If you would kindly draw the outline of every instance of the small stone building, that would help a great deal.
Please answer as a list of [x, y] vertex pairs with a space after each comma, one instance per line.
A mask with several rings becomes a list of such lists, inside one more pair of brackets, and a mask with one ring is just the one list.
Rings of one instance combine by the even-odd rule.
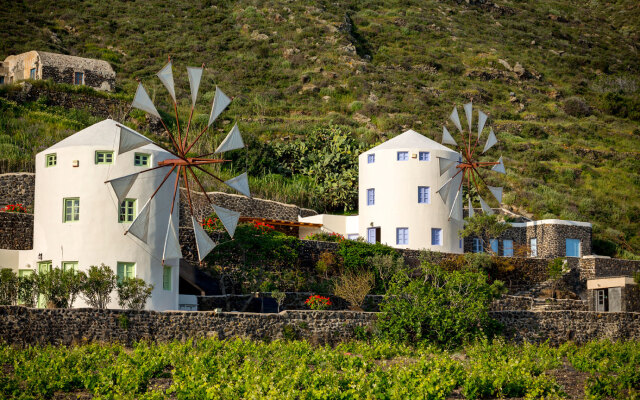
[[0, 84], [7, 84], [27, 79], [40, 80], [50, 79], [57, 83], [62, 83], [89, 86], [97, 90], [108, 91], [113, 91], [115, 87], [115, 73], [110, 64], [106, 61], [73, 56], [39, 51], [32, 51], [20, 54], [8, 56], [0, 66]]
[[618, 277], [610, 277], [591, 279], [587, 281], [588, 302], [590, 311], [607, 312], [640, 312], [640, 291], [637, 284], [632, 277], [626, 276], [620, 276]]

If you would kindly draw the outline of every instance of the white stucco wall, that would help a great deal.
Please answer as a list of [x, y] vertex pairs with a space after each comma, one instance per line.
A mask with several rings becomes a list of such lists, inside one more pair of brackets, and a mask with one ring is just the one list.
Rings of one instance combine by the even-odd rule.
[[[151, 166], [157, 166], [157, 162], [174, 156], [152, 144], [117, 156], [119, 128], [114, 120], [105, 120], [73, 135], [37, 155], [34, 212], [34, 250], [20, 252], [19, 268], [37, 268], [40, 252], [43, 260], [51, 260], [53, 267], [61, 267], [63, 261], [78, 261], [78, 270], [86, 270], [92, 265], [107, 264], [116, 274], [117, 262], [136, 262], [135, 275], [154, 285], [153, 293], [147, 304], [147, 309], [160, 310], [178, 309], [179, 269], [179, 259], [166, 260], [166, 265], [172, 266], [172, 290], [163, 290], [162, 280], [163, 276], [162, 255], [173, 193], [174, 173], [152, 201], [147, 245], [131, 235], [123, 235], [129, 225], [118, 221], [118, 204], [114, 193], [105, 181], [147, 169], [147, 167], [134, 166], [134, 154], [138, 151], [151, 154]], [[136, 213], [140, 211], [169, 169], [163, 168], [140, 175], [127, 196], [137, 200]], [[79, 222], [63, 222], [63, 198], [80, 198]], [[95, 153], [99, 150], [114, 150], [114, 160], [112, 164], [95, 164]], [[45, 167], [46, 154], [57, 153], [57, 166]], [[114, 291], [109, 307], [118, 309], [117, 296]], [[173, 215], [176, 228], [178, 220], [178, 193]], [[74, 307], [85, 307], [85, 302], [80, 298], [75, 302]], [[73, 167], [74, 160], [79, 161], [79, 167]]]
[[[358, 232], [362, 237], [367, 238], [367, 227], [381, 227], [381, 243], [398, 248], [425, 249], [436, 251], [455, 253], [463, 253], [458, 233], [462, 226], [462, 222], [448, 221], [449, 210], [436, 191], [448, 178], [446, 174], [440, 177], [437, 157], [441, 156], [452, 159], [457, 159], [457, 153], [413, 131], [408, 131], [359, 155], [359, 224]], [[396, 228], [409, 227], [408, 245], [396, 245]], [[430, 204], [418, 204], [418, 186], [430, 186]], [[442, 228], [443, 245], [431, 246], [431, 228]], [[375, 205], [367, 205], [367, 191], [370, 187], [375, 189]], [[397, 151], [407, 151], [410, 158], [406, 161], [397, 161]], [[420, 161], [418, 155], [420, 151], [430, 152], [430, 161]], [[375, 162], [368, 163], [368, 154], [375, 154]]]

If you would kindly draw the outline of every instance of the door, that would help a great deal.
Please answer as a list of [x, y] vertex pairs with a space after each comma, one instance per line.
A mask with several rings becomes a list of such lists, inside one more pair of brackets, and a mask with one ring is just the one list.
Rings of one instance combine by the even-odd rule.
[[[52, 261], [45, 261], [41, 262], [38, 262], [38, 272], [39, 274], [43, 274], [51, 272], [52, 268]], [[40, 308], [46, 308], [47, 305], [46, 300], [43, 294], [39, 294], [38, 296], [37, 307]]]
[[381, 228], [379, 227], [374, 227], [372, 228], [367, 228], [367, 242], [372, 244], [381, 242]]
[[595, 292], [595, 297], [596, 304], [595, 311], [604, 312], [610, 311], [609, 310], [609, 309], [608, 289], [596, 289]]

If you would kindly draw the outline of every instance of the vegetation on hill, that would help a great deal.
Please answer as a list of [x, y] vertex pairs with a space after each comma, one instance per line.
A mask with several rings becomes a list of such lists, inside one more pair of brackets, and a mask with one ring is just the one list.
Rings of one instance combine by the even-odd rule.
[[[188, 115], [189, 100], [185, 66], [207, 64], [195, 116], [196, 125], [205, 124], [216, 84], [235, 99], [230, 108], [214, 127], [215, 137], [196, 151], [212, 149], [236, 119], [255, 149], [266, 154], [283, 143], [303, 142], [312, 131], [333, 125], [368, 147], [411, 128], [436, 140], [453, 106], [471, 100], [488, 115], [501, 143], [491, 155], [504, 155], [508, 175], [492, 182], [505, 184], [505, 204], [536, 218], [559, 218], [594, 222], [595, 251], [605, 255], [640, 253], [640, 104], [638, 48], [640, 41], [640, 10], [634, 0], [612, 2], [549, 0], [526, 2], [517, 0], [457, 1], [374, 0], [367, 2], [302, 1], [298, 2], [241, 0], [237, 2], [193, 1], [57, 1], [10, 2], [0, 10], [0, 52], [2, 56], [37, 49], [105, 59], [115, 66], [118, 92], [131, 96], [140, 78], [156, 102], [167, 110], [169, 96], [154, 75], [171, 55], [173, 59], [182, 115]], [[94, 121], [83, 112], [2, 101], [0, 123], [2, 160], [17, 152], [27, 154]], [[325, 180], [302, 175], [283, 160], [271, 157], [252, 182], [257, 194], [278, 194], [278, 199], [332, 211], [356, 208], [354, 204], [319, 203], [307, 193], [320, 193]], [[145, 118], [135, 111], [127, 122], [143, 127]], [[250, 151], [250, 164], [266, 161]], [[242, 170], [245, 162], [233, 163]]]

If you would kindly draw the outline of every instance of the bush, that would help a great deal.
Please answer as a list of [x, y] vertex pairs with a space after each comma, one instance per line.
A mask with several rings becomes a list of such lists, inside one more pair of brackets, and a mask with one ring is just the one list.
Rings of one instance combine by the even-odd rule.
[[419, 271], [405, 269], [396, 274], [385, 297], [380, 305], [381, 313], [377, 321], [378, 330], [383, 338], [411, 343], [421, 342], [425, 341], [446, 347], [456, 347], [475, 339], [490, 336], [496, 331], [497, 323], [490, 318], [488, 313], [490, 304], [498, 292], [493, 284], [489, 284], [486, 276], [483, 272], [466, 270], [446, 271], [434, 264], [423, 262]]
[[15, 305], [18, 299], [19, 283], [18, 277], [11, 269], [7, 268], [2, 268], [0, 271], [0, 305]]
[[352, 272], [347, 272], [337, 278], [334, 288], [334, 293], [335, 295], [344, 299], [348, 302], [353, 310], [363, 310], [361, 308], [367, 294], [373, 289], [375, 282], [375, 277], [373, 273], [365, 271], [359, 272]]
[[405, 266], [404, 258], [391, 255], [375, 255], [366, 259], [367, 263], [372, 266], [377, 273], [385, 293], [388, 289], [388, 285], [391, 278]]
[[118, 304], [122, 309], [142, 310], [145, 308], [147, 301], [151, 296], [154, 286], [146, 284], [145, 281], [139, 278], [127, 278], [117, 283]]
[[344, 267], [346, 271], [354, 271], [371, 270], [371, 265], [367, 262], [368, 258], [375, 256], [388, 255], [398, 257], [397, 253], [393, 248], [379, 243], [373, 244], [357, 241], [345, 240], [339, 244], [338, 254], [342, 259]]
[[340, 234], [336, 233], [335, 233], [318, 232], [307, 236], [305, 239], [306, 240], [324, 241], [329, 242], [340, 242], [345, 240], [344, 236]]
[[48, 307], [63, 308], [72, 308], [77, 295], [82, 291], [84, 285], [84, 281], [86, 277], [83, 272], [77, 272], [71, 269], [67, 270], [63, 270], [58, 268], [54, 268], [47, 272], [42, 272], [34, 273], [36, 289], [39, 295], [43, 296], [44, 300]]
[[87, 272], [85, 283], [83, 290], [84, 299], [90, 307], [102, 309], [106, 309], [111, 299], [111, 294], [116, 287], [116, 277], [111, 268], [101, 263], [100, 267], [96, 266], [91, 266]]
[[576, 117], [583, 117], [587, 116], [591, 114], [591, 110], [589, 106], [583, 98], [574, 96], [568, 98], [564, 101], [563, 108], [566, 114]]

